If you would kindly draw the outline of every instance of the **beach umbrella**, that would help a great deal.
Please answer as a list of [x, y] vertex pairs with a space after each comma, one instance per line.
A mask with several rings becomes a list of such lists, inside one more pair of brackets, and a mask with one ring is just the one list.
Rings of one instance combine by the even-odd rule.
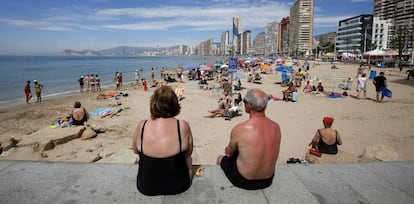
[[200, 68], [200, 70], [208, 71], [213, 70], [213, 68], [209, 66], [205, 65], [201, 65]]
[[228, 65], [226, 64], [224, 64], [219, 67], [221, 68], [228, 68]]
[[208, 63], [210, 64], [207, 64], [207, 66], [212, 67], [216, 66], [212, 63]]
[[260, 67], [263, 69], [271, 69], [271, 65], [266, 63], [263, 64], [262, 63]]
[[280, 72], [285, 72], [283, 71], [290, 72], [294, 72], [294, 68], [293, 68], [290, 66], [280, 66], [276, 68], [275, 67], [275, 71]]
[[284, 65], [287, 66], [293, 66], [294, 63], [291, 61], [285, 61]]

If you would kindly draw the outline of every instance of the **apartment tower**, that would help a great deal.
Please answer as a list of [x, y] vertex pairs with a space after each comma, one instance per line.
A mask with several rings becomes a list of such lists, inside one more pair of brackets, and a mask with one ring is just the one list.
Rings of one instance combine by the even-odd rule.
[[225, 56], [229, 55], [229, 31], [226, 31], [221, 34], [220, 51], [220, 55]]
[[289, 50], [291, 54], [301, 54], [304, 56], [308, 56], [312, 54], [313, 42], [313, 29], [314, 7], [314, 0], [297, 0], [294, 4], [290, 9], [289, 26]]
[[273, 21], [275, 22], [268, 23], [265, 30], [265, 35], [266, 47], [265, 54], [268, 55], [276, 55], [278, 50], [278, 28], [279, 23], [277, 21]]
[[235, 55], [240, 55], [241, 53], [241, 49], [242, 41], [241, 37], [242, 31], [242, 18], [240, 17], [233, 17], [233, 31], [232, 48], [232, 54]]
[[372, 43], [376, 44], [377, 48], [383, 48], [391, 47], [391, 39], [396, 37], [397, 30], [400, 29], [404, 30], [403, 36], [404, 40], [405, 48], [411, 47], [411, 51], [413, 45], [412, 36], [414, 36], [414, 0], [374, 0], [374, 26], [372, 36]]
[[282, 19], [279, 24], [278, 31], [278, 54], [288, 55], [288, 47], [289, 41], [288, 43], [289, 37], [289, 17], [285, 17], [287, 18], [282, 18]]

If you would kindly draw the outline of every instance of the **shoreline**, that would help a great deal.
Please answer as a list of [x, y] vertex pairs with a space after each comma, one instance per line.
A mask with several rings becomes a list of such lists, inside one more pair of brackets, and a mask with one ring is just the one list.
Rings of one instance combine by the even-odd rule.
[[[392, 99], [385, 98], [385, 103], [374, 103], [375, 91], [371, 80], [367, 80], [368, 94], [368, 100], [358, 100], [350, 96], [345, 98], [333, 99], [322, 96], [306, 94], [300, 90], [304, 87], [299, 88], [299, 101], [294, 103], [290, 102], [270, 101], [265, 114], [280, 125], [282, 133], [282, 140], [278, 163], [285, 163], [288, 158], [303, 158], [308, 148], [308, 144], [318, 128], [322, 128], [321, 119], [328, 115], [336, 118], [332, 127], [340, 132], [344, 144], [339, 149], [355, 156], [359, 155], [369, 146], [382, 145], [387, 147], [399, 156], [390, 160], [409, 161], [414, 161], [414, 151], [411, 147], [414, 143], [412, 132], [413, 128], [411, 122], [414, 118], [414, 97], [412, 93], [414, 82], [406, 80], [404, 73], [395, 72], [389, 69], [384, 69], [393, 95]], [[177, 87], [184, 88], [184, 99], [180, 102], [183, 110], [176, 118], [188, 121], [193, 132], [194, 142], [193, 164], [214, 164], [218, 154], [222, 154], [228, 142], [231, 130], [234, 125], [248, 119], [248, 115], [243, 110], [242, 115], [227, 121], [222, 118], [203, 118], [209, 114], [208, 110], [215, 109], [220, 92], [205, 91], [196, 87], [195, 82], [185, 79], [184, 83], [169, 83], [173, 89]], [[130, 86], [128, 81], [122, 91], [128, 91], [130, 96], [121, 98], [122, 103], [129, 108], [124, 114], [110, 118], [100, 118], [92, 117], [91, 121], [107, 127], [110, 131], [100, 134], [94, 139], [82, 141], [77, 139], [61, 145], [45, 152], [49, 157], [46, 161], [78, 161], [68, 155], [72, 154], [76, 155], [88, 149], [94, 152], [97, 146], [112, 148], [114, 152], [129, 151], [133, 133], [138, 121], [149, 118], [149, 100], [154, 88], [146, 92], [141, 89], [137, 90]], [[0, 117], [3, 121], [0, 126], [4, 130], [0, 137], [13, 136], [17, 138], [26, 137], [30, 134], [48, 126], [55, 122], [58, 117], [69, 114], [75, 100], [79, 100], [86, 109], [90, 112], [97, 108], [107, 106], [116, 102], [111, 99], [98, 101], [95, 94], [85, 95], [76, 94], [69, 96], [45, 101], [40, 104], [23, 104], [12, 108], [0, 109]], [[308, 71], [311, 75], [320, 78], [323, 82], [327, 91], [340, 91], [337, 86], [343, 79], [330, 79], [333, 75], [355, 77], [357, 64], [337, 64], [338, 70], [330, 69], [330, 63], [321, 63], [321, 65]], [[241, 84], [247, 88], [258, 88], [274, 96], [281, 97], [281, 92], [286, 88], [276, 84], [280, 78], [280, 74], [263, 74], [263, 84], [248, 83], [244, 77]], [[354, 82], [353, 89], [348, 91], [350, 95], [356, 95]], [[114, 90], [114, 86], [104, 90], [108, 92]], [[243, 89], [241, 93], [244, 98], [247, 89]], [[372, 68], [378, 73], [381, 69]]]

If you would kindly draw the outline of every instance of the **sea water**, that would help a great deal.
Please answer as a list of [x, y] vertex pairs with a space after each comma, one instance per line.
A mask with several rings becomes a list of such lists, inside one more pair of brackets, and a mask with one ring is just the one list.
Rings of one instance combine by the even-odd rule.
[[42, 91], [42, 99], [45, 100], [65, 95], [69, 95], [79, 93], [79, 85], [78, 80], [81, 75], [92, 74], [98, 74], [101, 79], [101, 87], [115, 87], [114, 80], [115, 71], [121, 72], [125, 83], [134, 80], [134, 76], [135, 70], [143, 69], [141, 76], [149, 79], [151, 74], [151, 67], [156, 71], [156, 78], [160, 77], [159, 73], [161, 68], [170, 68], [175, 69], [179, 66], [189, 67], [193, 65], [221, 62], [227, 58], [222, 57], [158, 56], [135, 56], [131, 57], [109, 56], [30, 56], [0, 56], [0, 108], [12, 106], [25, 103], [24, 89], [26, 81], [30, 81], [32, 94], [35, 95], [33, 80], [36, 80], [45, 87]]

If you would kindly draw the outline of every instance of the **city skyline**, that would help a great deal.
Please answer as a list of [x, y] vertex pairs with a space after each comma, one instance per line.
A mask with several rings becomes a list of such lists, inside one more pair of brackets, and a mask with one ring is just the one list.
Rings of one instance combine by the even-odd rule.
[[[289, 16], [289, 11], [295, 0], [263, 0], [259, 2], [253, 2], [244, 0], [222, 1], [217, 0], [209, 1], [192, 1], [184, 0], [168, 1], [154, 0], [149, 2], [135, 1], [91, 0], [55, 1], [41, 0], [37, 1], [11, 0], [1, 1], [0, 14], [0, 51], [1, 55], [14, 54], [18, 55], [55, 54], [65, 49], [82, 50], [99, 50], [122, 46], [153, 47], [166, 47], [178, 45], [187, 45], [194, 46], [205, 40], [212, 38], [215, 42], [219, 42], [222, 32], [227, 31], [232, 32], [232, 18], [239, 15], [243, 20], [242, 31], [250, 30], [253, 38], [265, 29], [266, 25], [274, 21], [280, 22], [283, 18]], [[315, 0], [314, 35], [336, 31], [339, 20], [363, 14], [373, 14], [373, 0], [345, 0], [341, 1], [321, 0]]]

